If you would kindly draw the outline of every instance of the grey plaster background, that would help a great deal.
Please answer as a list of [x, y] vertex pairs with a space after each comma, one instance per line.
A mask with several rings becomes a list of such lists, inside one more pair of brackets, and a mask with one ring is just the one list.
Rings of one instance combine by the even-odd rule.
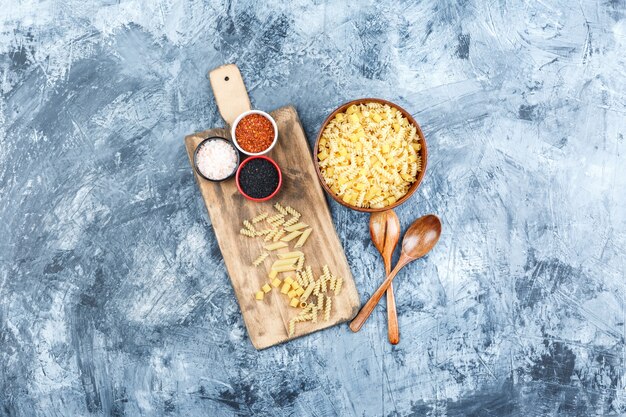
[[[624, 143], [626, 107], [626, 4], [623, 0], [410, 2], [217, 2], [153, 0], [86, 2], [81, 0], [1, 0], [0, 21], [0, 416], [171, 416], [271, 415], [276, 416], [588, 416], [626, 413], [625, 286], [626, 204]], [[240, 65], [255, 107], [267, 109], [295, 103], [311, 142], [324, 117], [339, 103], [362, 96], [382, 96], [408, 108], [424, 128], [431, 154], [425, 181], [413, 199], [397, 210], [404, 229], [416, 217], [431, 211], [441, 216], [445, 232], [433, 255], [410, 266], [396, 281], [402, 341], [396, 348], [387, 344], [384, 304], [357, 335], [344, 325], [259, 353], [249, 343], [218, 248], [183, 149], [184, 134], [221, 124], [206, 78], [207, 70], [229, 61]], [[367, 217], [331, 203], [333, 217], [364, 301], [382, 279], [382, 263], [368, 238]]]

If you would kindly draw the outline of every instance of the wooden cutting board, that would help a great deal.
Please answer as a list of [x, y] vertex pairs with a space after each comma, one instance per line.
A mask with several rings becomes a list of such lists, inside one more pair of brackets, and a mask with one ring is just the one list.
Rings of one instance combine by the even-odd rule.
[[[239, 194], [233, 178], [217, 184], [206, 180], [194, 173], [209, 214], [230, 279], [240, 306], [250, 339], [255, 348], [261, 349], [350, 320], [358, 312], [360, 301], [343, 249], [337, 237], [323, 192], [316, 175], [310, 150], [296, 110], [292, 105], [270, 112], [277, 124], [279, 136], [278, 143], [268, 156], [275, 160], [281, 168], [283, 176], [283, 185], [277, 196], [267, 202], [258, 203], [247, 200]], [[252, 262], [263, 250], [263, 238], [249, 239], [239, 234], [243, 221], [265, 211], [272, 213], [275, 202], [293, 207], [303, 215], [301, 219], [314, 229], [303, 250], [306, 256], [306, 264], [311, 266], [315, 275], [319, 277], [323, 265], [328, 265], [331, 271], [344, 279], [342, 291], [333, 301], [333, 311], [329, 321], [308, 322], [298, 323], [293, 337], [288, 337], [288, 322], [301, 311], [288, 306], [286, 297], [274, 288], [262, 302], [255, 300], [254, 295], [264, 283], [268, 283], [269, 260], [261, 267], [253, 267]], [[250, 108], [250, 102], [238, 68], [234, 65], [227, 65], [212, 71], [209, 75], [220, 113], [227, 123], [232, 123], [237, 116]], [[196, 147], [203, 139], [212, 136], [230, 137], [229, 129], [209, 129], [185, 137], [186, 148], [193, 170], [193, 154]]]

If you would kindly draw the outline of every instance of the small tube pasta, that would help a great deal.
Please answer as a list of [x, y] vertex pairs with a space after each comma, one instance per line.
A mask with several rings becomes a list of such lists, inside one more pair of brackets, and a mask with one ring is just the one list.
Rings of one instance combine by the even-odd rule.
[[276, 288], [280, 285], [282, 281], [278, 278], [274, 278], [271, 282], [271, 285], [275, 288]]
[[305, 290], [301, 287], [296, 288], [298, 289], [293, 290], [298, 297], [302, 295], [303, 294]]
[[296, 298], [292, 298], [289, 304], [292, 307], [298, 307], [299, 303], [299, 300]]
[[[298, 231], [294, 231], [285, 236], [281, 238], [281, 241], [285, 242], [289, 242], [302, 234], [302, 232]], [[284, 230], [283, 228], [283, 232], [284, 234]]]
[[293, 279], [290, 275], [289, 277], [285, 278], [284, 282], [287, 284], [288, 284], [291, 286], [292, 282], [293, 284]]
[[262, 286], [262, 290], [264, 293], [268, 293], [272, 290], [271, 289], [270, 285], [266, 283]]
[[299, 238], [297, 242], [294, 246], [294, 248], [299, 248], [303, 246], [307, 240], [312, 231], [312, 228], [306, 229]]
[[309, 226], [305, 223], [301, 222], [287, 227], [285, 227], [285, 229], [287, 232], [291, 232], [302, 229], [303, 229]]
[[264, 299], [264, 293], [263, 291], [259, 291], [255, 293], [255, 298], [260, 301]]
[[287, 283], [285, 279], [285, 282], [284, 282], [280, 292], [282, 293], [280, 294], [288, 294], [288, 293], [290, 289], [290, 283]]
[[274, 268], [272, 269], [278, 272], [282, 272], [295, 271], [296, 269], [296, 265], [281, 265]]
[[286, 247], [288, 246], [287, 243], [283, 242], [278, 242], [263, 246], [266, 250], [271, 251]]
[[297, 294], [295, 290], [290, 290], [292, 291], [289, 291], [287, 295], [291, 299], [297, 298]]
[[268, 275], [269, 279], [272, 280], [276, 278], [279, 272], [272, 269], [271, 269]]

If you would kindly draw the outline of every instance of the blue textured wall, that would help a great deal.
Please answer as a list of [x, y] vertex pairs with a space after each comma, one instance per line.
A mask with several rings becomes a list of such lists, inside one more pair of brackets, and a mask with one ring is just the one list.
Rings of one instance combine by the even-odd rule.
[[[473, 1], [449, 4], [434, 0], [417, 3], [271, 1], [269, 6], [246, 0], [233, 3], [155, 0], [89, 4], [81, 0], [4, 0], [0, 17], [0, 416], [133, 415], [227, 416], [231, 415], [398, 416], [579, 416], [625, 413], [626, 183], [624, 140], [626, 113], [626, 4], [624, 0], [519, 2]], [[250, 344], [185, 153], [182, 138], [188, 133], [222, 124], [205, 78], [209, 69], [230, 61], [239, 64], [255, 107], [270, 110], [293, 102], [311, 141], [325, 116], [342, 101], [365, 96], [385, 97], [409, 109], [424, 128], [431, 156], [425, 181], [414, 197], [397, 210], [403, 227], [427, 211], [439, 214], [445, 224], [442, 239], [429, 258], [412, 264], [396, 279], [402, 341], [396, 348], [387, 344], [384, 304], [357, 335], [344, 325], [258, 353]], [[331, 203], [335, 225], [346, 251], [363, 301], [383, 278], [382, 262], [369, 240], [366, 216]]]

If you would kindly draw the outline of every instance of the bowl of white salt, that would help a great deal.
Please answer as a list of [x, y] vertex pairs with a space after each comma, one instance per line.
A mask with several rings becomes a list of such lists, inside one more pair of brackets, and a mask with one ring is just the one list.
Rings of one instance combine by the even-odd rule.
[[240, 160], [239, 153], [233, 144], [225, 138], [219, 137], [209, 137], [198, 144], [194, 152], [194, 167], [199, 176], [207, 180], [217, 182], [223, 181], [234, 176], [239, 165]]

